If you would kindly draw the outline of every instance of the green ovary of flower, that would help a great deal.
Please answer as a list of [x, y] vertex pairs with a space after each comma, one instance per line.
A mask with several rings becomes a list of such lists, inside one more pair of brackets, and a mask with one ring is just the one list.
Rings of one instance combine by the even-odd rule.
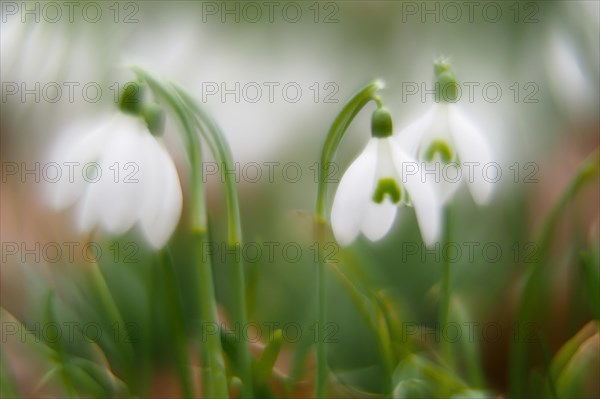
[[145, 89], [140, 83], [136, 82], [130, 82], [124, 86], [124, 88], [119, 100], [119, 107], [123, 112], [135, 115], [139, 115], [142, 111], [144, 103], [144, 99]]
[[450, 163], [452, 161], [453, 155], [452, 151], [449, 145], [446, 141], [440, 140], [434, 140], [430, 145], [425, 153], [425, 160], [428, 162], [432, 162], [434, 159], [436, 154], [438, 154], [442, 162], [446, 164]]
[[445, 62], [434, 63], [434, 68], [436, 87], [436, 97], [438, 101], [447, 102], [456, 102], [458, 95], [458, 84], [452, 68]]
[[444, 72], [437, 76], [436, 88], [437, 92], [437, 98], [444, 102], [455, 102], [458, 97], [458, 85], [455, 78], [451, 72]]
[[394, 204], [398, 203], [401, 198], [401, 192], [399, 187], [394, 178], [384, 178], [379, 180], [376, 188], [372, 198], [375, 203], [381, 204], [384, 199], [386, 194], [388, 195]]
[[391, 136], [393, 132], [391, 113], [384, 107], [380, 107], [375, 110], [372, 116], [372, 136], [374, 137], [383, 138]]

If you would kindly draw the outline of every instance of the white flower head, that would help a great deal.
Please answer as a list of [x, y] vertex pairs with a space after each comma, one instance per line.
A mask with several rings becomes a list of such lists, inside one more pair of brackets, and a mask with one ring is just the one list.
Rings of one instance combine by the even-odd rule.
[[350, 166], [343, 176], [335, 194], [331, 215], [332, 228], [337, 241], [342, 245], [348, 245], [354, 241], [361, 231], [370, 241], [377, 241], [385, 236], [393, 224], [399, 205], [414, 206], [423, 239], [427, 245], [433, 244], [439, 237], [441, 226], [441, 218], [440, 205], [433, 189], [429, 184], [423, 183], [417, 174], [407, 172], [405, 165], [415, 166], [415, 160], [405, 153], [396, 141], [391, 136], [391, 118], [385, 108], [380, 108], [373, 114], [373, 135], [364, 150]]
[[449, 65], [444, 60], [435, 64], [437, 95], [439, 99], [425, 115], [398, 133], [397, 138], [406, 151], [423, 163], [423, 178], [432, 182], [442, 203], [446, 203], [465, 180], [472, 195], [477, 204], [484, 204], [490, 199], [493, 189], [492, 179], [486, 178], [483, 171], [493, 160], [492, 150], [478, 127], [465, 117], [456, 103], [457, 95], [456, 81]]
[[81, 232], [88, 232], [97, 227], [110, 234], [119, 235], [125, 233], [137, 223], [148, 242], [156, 249], [161, 248], [171, 236], [179, 220], [182, 207], [182, 191], [175, 165], [160, 138], [153, 137], [142, 117], [120, 113], [106, 123], [88, 131], [80, 131], [64, 136], [56, 145], [50, 156], [51, 162], [70, 167], [70, 173], [62, 176], [58, 181], [47, 184], [49, 204], [56, 210], [62, 210], [76, 204], [76, 225]]

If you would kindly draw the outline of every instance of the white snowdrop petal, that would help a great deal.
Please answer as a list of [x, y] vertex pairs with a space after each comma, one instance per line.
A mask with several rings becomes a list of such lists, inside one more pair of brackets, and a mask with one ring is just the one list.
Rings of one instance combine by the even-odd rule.
[[449, 110], [449, 115], [452, 137], [458, 152], [460, 161], [463, 165], [468, 162], [474, 162], [476, 167], [472, 168], [474, 173], [469, 173], [469, 167], [463, 167], [463, 177], [467, 182], [470, 191], [473, 197], [478, 204], [484, 204], [490, 199], [493, 189], [493, 182], [485, 178], [482, 172], [486, 166], [493, 161], [493, 157], [491, 148], [478, 128], [476, 128], [468, 119], [467, 120], [456, 106], [452, 106]]
[[441, 203], [445, 204], [452, 198], [463, 182], [463, 175], [464, 173], [456, 163], [445, 165], [440, 165], [440, 172], [437, 181], [432, 178], [427, 180], [431, 180], [435, 190]]
[[427, 246], [431, 246], [440, 239], [442, 224], [442, 209], [433, 189], [430, 185], [422, 183], [414, 178], [408, 178], [406, 184], [406, 188], [410, 196], [412, 201], [423, 240]]
[[140, 226], [144, 235], [150, 244], [156, 249], [162, 248], [172, 234], [179, 221], [181, 213], [183, 200], [181, 186], [175, 165], [165, 148], [152, 137], [148, 136], [149, 141], [147, 145], [148, 153], [157, 165], [156, 175], [152, 177], [152, 183], [148, 184], [146, 192], [147, 199], [152, 205], [145, 210], [140, 220]]
[[87, 232], [98, 227], [110, 234], [119, 235], [129, 230], [138, 222], [144, 236], [155, 250], [161, 248], [172, 234], [179, 220], [182, 208], [182, 191], [176, 168], [165, 147], [149, 133], [143, 121], [139, 118], [119, 113], [110, 122], [90, 133], [75, 132], [70, 135], [65, 135], [51, 154], [51, 158], [60, 161], [77, 162], [88, 165], [86, 177], [69, 186], [64, 185], [54, 187], [63, 193], [51, 192], [50, 200], [55, 206], [69, 204], [78, 201], [76, 224], [80, 231]]
[[370, 201], [375, 182], [375, 175], [377, 163], [378, 145], [377, 139], [371, 139], [365, 149], [351, 165], [344, 174], [337, 188], [333, 203], [331, 214], [331, 220], [333, 232], [336, 239], [341, 245], [349, 245], [358, 235], [363, 218], [367, 205]]
[[115, 133], [114, 137], [104, 150], [101, 156], [100, 168], [102, 175], [98, 182], [89, 184], [86, 194], [92, 198], [88, 201], [89, 209], [83, 210], [81, 217], [85, 218], [85, 212], [90, 212], [96, 218], [103, 229], [112, 234], [122, 234], [132, 227], [138, 217], [143, 199], [143, 186], [147, 169], [144, 158], [141, 153], [143, 141], [143, 135], [148, 134], [142, 122], [129, 116], [123, 115], [113, 126]]
[[414, 169], [403, 168], [403, 163], [407, 163], [410, 165], [418, 165], [415, 160], [405, 153], [399, 147], [393, 153], [397, 169], [401, 175], [402, 183], [409, 195], [416, 214], [417, 219], [423, 240], [427, 246], [433, 245], [440, 237], [442, 225], [442, 207], [438, 197], [432, 185], [428, 182], [422, 179], [420, 170], [413, 173], [402, 173], [403, 169], [411, 172]]
[[[107, 178], [102, 180], [99, 186], [100, 190], [99, 197], [103, 198], [103, 212], [100, 224], [109, 232], [115, 234], [122, 234], [131, 228], [138, 218], [141, 208], [140, 204], [143, 203], [144, 185], [150, 177], [148, 175], [150, 171], [145, 159], [140, 153], [143, 134], [149, 133], [131, 131], [127, 134], [123, 134], [120, 140], [115, 140], [113, 148], [104, 160], [103, 165], [103, 172], [109, 173], [109, 168], [113, 168]], [[118, 168], [118, 177], [115, 179], [115, 174]]]
[[393, 140], [408, 154], [416, 158], [420, 144], [431, 129], [435, 117], [438, 111], [436, 103], [425, 114], [411, 124], [401, 130], [393, 136]]
[[86, 171], [93, 175], [94, 169], [92, 163], [98, 160], [107, 142], [109, 142], [112, 134], [109, 123], [98, 129], [89, 131], [87, 124], [73, 128], [70, 132], [62, 135], [56, 143], [45, 161], [45, 165], [57, 164], [60, 169], [60, 178], [45, 182], [45, 190], [50, 207], [55, 210], [63, 210], [72, 205], [80, 198], [87, 185], [84, 175]]
[[148, 177], [143, 181], [144, 192], [143, 196], [144, 200], [141, 206], [139, 223], [143, 226], [151, 226], [153, 222], [156, 218], [161, 206], [162, 199], [165, 194], [166, 175], [163, 170], [163, 160], [161, 152], [156, 147], [160, 147], [155, 138], [148, 134], [144, 136], [143, 145], [143, 152], [145, 160], [145, 172], [144, 176]]
[[101, 206], [102, 206], [96, 193], [98, 188], [97, 183], [88, 183], [84, 192], [80, 200], [79, 199], [76, 215], [76, 226], [80, 232], [89, 232], [98, 224], [101, 216]]
[[374, 202], [369, 202], [361, 225], [361, 230], [368, 239], [372, 241], [377, 241], [384, 237], [387, 234], [394, 222], [397, 210], [397, 206], [394, 204], [386, 197], [380, 205]]

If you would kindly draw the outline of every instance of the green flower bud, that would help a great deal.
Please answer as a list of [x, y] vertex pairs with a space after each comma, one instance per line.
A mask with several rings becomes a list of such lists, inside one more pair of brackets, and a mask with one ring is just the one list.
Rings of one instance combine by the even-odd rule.
[[371, 125], [372, 129], [372, 137], [383, 138], [388, 137], [392, 135], [392, 120], [391, 115], [388, 110], [384, 107], [378, 107], [374, 112], [372, 116], [372, 121]]

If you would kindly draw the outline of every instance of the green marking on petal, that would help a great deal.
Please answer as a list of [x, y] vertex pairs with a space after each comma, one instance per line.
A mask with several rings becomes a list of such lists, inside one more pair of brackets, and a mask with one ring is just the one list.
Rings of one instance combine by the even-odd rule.
[[372, 198], [375, 203], [381, 204], [384, 199], [387, 193], [394, 204], [398, 203], [401, 198], [401, 193], [400, 188], [396, 182], [394, 178], [384, 178], [379, 180], [376, 188]]
[[430, 145], [425, 153], [425, 160], [428, 162], [432, 162], [436, 154], [439, 154], [440, 158], [443, 163], [447, 164], [451, 162], [453, 157], [453, 154], [449, 144], [443, 140], [434, 140]]

